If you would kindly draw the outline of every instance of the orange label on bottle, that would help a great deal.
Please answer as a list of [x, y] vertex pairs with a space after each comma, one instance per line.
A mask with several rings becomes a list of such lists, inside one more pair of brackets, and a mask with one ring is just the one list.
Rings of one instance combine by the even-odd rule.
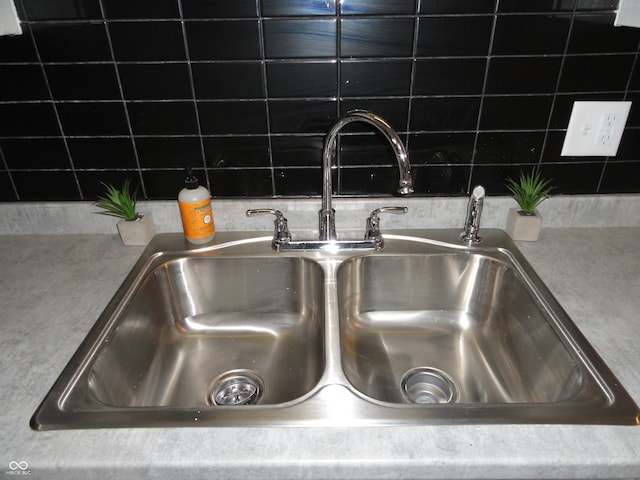
[[185, 236], [194, 239], [199, 239], [206, 238], [213, 235], [215, 231], [214, 221], [212, 212], [211, 201], [208, 199], [200, 202], [188, 203], [179, 202], [179, 207]]

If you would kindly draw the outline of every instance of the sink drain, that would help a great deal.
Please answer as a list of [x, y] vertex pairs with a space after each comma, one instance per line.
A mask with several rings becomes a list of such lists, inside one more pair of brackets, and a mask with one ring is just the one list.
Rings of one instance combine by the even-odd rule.
[[264, 385], [261, 379], [254, 372], [247, 370], [233, 370], [222, 374], [215, 380], [208, 396], [209, 403], [213, 405], [227, 406], [246, 405], [250, 405], [258, 403], [262, 397], [264, 392]]
[[401, 381], [401, 387], [403, 395], [409, 402], [420, 404], [449, 403], [456, 403], [459, 399], [459, 390], [454, 380], [446, 373], [438, 369], [431, 367], [417, 367], [411, 369], [404, 374]]

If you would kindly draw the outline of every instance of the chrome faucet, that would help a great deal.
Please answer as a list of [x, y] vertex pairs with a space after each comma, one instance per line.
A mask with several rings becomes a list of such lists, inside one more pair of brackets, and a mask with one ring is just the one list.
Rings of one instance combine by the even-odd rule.
[[483, 239], [478, 235], [480, 228], [480, 221], [485, 195], [485, 188], [479, 185], [473, 189], [468, 205], [466, 218], [461, 238], [464, 242], [477, 243]]
[[335, 155], [336, 147], [336, 138], [343, 127], [354, 122], [364, 122], [377, 128], [389, 142], [395, 154], [399, 169], [400, 177], [397, 192], [404, 195], [414, 192], [410, 169], [410, 164], [407, 153], [402, 142], [393, 128], [383, 119], [379, 116], [370, 112], [362, 110], [353, 110], [340, 117], [331, 127], [325, 139], [322, 156], [323, 186], [322, 207], [319, 213], [319, 240], [324, 241], [336, 239], [335, 222], [335, 211], [332, 207], [332, 184], [331, 169], [332, 159]]
[[362, 122], [367, 123], [377, 128], [389, 142], [395, 154], [400, 173], [400, 178], [397, 191], [401, 194], [405, 195], [413, 192], [413, 187], [408, 156], [400, 138], [390, 125], [382, 118], [370, 112], [361, 110], [354, 110], [343, 115], [333, 124], [328, 133], [324, 143], [322, 158], [323, 180], [322, 208], [319, 212], [319, 240], [299, 240], [293, 241], [287, 226], [287, 221], [282, 212], [272, 209], [253, 209], [246, 212], [247, 216], [266, 214], [274, 215], [274, 237], [272, 243], [273, 248], [278, 251], [299, 250], [380, 250], [385, 246], [380, 229], [380, 221], [378, 215], [382, 213], [403, 214], [407, 212], [406, 207], [385, 207], [374, 210], [366, 223], [366, 230], [364, 239], [356, 240], [338, 240], [336, 235], [335, 222], [335, 211], [332, 207], [332, 192], [331, 165], [336, 149], [336, 139], [340, 131], [345, 125], [355, 122]]

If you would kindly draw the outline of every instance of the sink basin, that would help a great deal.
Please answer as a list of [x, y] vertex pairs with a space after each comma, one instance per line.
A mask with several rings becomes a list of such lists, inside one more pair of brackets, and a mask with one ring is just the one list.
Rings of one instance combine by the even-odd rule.
[[502, 230], [483, 229], [483, 243], [471, 245], [460, 243], [458, 229], [388, 231], [383, 252], [333, 251], [273, 252], [270, 237], [241, 232], [219, 233], [208, 247], [189, 246], [180, 234], [156, 235], [31, 418], [34, 430], [119, 427], [420, 425], [486, 423], [640, 424], [640, 410], [508, 237]]
[[101, 403], [121, 407], [143, 407], [156, 406], [189, 407], [216, 404], [273, 404], [291, 401], [310, 391], [320, 378], [324, 369], [323, 314], [323, 272], [319, 265], [303, 258], [187, 258], [167, 261], [149, 272], [127, 306], [88, 373], [88, 393]]
[[342, 360], [343, 369], [350, 383], [363, 394], [381, 401], [397, 403], [538, 403], [561, 402], [576, 396], [584, 385], [584, 377], [578, 360], [518, 274], [502, 261], [482, 254], [455, 253], [435, 255], [383, 255], [358, 257], [343, 263], [338, 273]]

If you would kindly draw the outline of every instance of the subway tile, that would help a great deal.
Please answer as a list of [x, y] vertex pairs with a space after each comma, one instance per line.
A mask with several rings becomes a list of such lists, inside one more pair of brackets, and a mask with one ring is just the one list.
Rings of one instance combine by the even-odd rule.
[[294, 98], [337, 97], [337, 65], [335, 61], [321, 62], [314, 62], [297, 61], [293, 62], [267, 63], [267, 83], [270, 98]]
[[182, 101], [170, 102], [153, 102], [128, 102], [127, 106], [134, 135], [193, 135], [198, 134], [198, 130], [195, 107], [193, 102]]
[[320, 135], [316, 136], [289, 137], [276, 137], [272, 139], [273, 165], [277, 167], [287, 166], [288, 167], [313, 166], [320, 166], [322, 162], [322, 156], [324, 137]]
[[[209, 175], [211, 182], [211, 191], [214, 198], [236, 198], [259, 197], [269, 197], [273, 196], [272, 176], [270, 169], [251, 169], [247, 168], [234, 170], [224, 169], [209, 170]], [[213, 208], [215, 217], [216, 206], [214, 201]]]
[[159, 21], [154, 22], [109, 22], [109, 30], [116, 60], [120, 62], [125, 61], [182, 61], [186, 59], [181, 23], [177, 21]]
[[57, 106], [63, 129], [66, 135], [75, 136], [94, 136], [117, 135], [127, 135], [129, 132], [125, 114], [124, 105], [120, 102], [83, 102], [81, 103], [61, 103]]
[[[640, 161], [640, 130], [636, 128], [628, 128], [623, 131], [623, 135], [616, 155], [614, 160], [627, 160]], [[640, 182], [640, 177], [638, 177], [638, 181]]]
[[[269, 167], [269, 142], [266, 136], [258, 137], [207, 137], [203, 139], [207, 167], [216, 169], [227, 168], [250, 167]], [[278, 138], [275, 138], [271, 141], [275, 142]]]
[[163, 63], [141, 64], [128, 63], [117, 66], [121, 82], [124, 98], [128, 100], [142, 100], [193, 99], [188, 65], [184, 63]]
[[112, 60], [106, 30], [104, 24], [84, 23], [40, 23], [31, 25], [40, 56], [43, 62], [74, 62], [97, 61], [108, 61]]
[[61, 65], [46, 65], [45, 70], [54, 100], [116, 100], [121, 98], [116, 72], [113, 64], [65, 64]]
[[[183, 168], [167, 169], [142, 170], [142, 176], [148, 200], [176, 200], [176, 209], [178, 208], [177, 201], [178, 192], [184, 187], [184, 172]], [[194, 170], [193, 173], [199, 178], [201, 185], [206, 187], [205, 176], [202, 170]]]
[[600, 10], [604, 11], [617, 9], [620, 0], [576, 0], [576, 10], [581, 11], [593, 11]]
[[[340, 54], [344, 57], [407, 57], [412, 56], [414, 19], [410, 18], [372, 19], [347, 18], [341, 20], [340, 37], [341, 35]], [[386, 32], [382, 36], [379, 32]]]
[[631, 107], [627, 121], [627, 127], [640, 127], [640, 92], [632, 92], [625, 96], [625, 100], [632, 101]]
[[[322, 191], [322, 171], [320, 167], [305, 167], [301, 168], [278, 168], [274, 170], [275, 196], [281, 196], [304, 197], [321, 195]], [[335, 192], [335, 180], [333, 183]]]
[[[634, 55], [595, 55], [593, 56], [568, 56], [565, 60], [559, 87], [559, 92], [604, 92], [625, 91], [634, 60]], [[606, 72], [606, 74], [595, 74], [595, 72]]]
[[598, 193], [638, 193], [638, 180], [640, 177], [640, 160], [633, 162], [610, 162], [606, 164]]
[[195, 87], [196, 99], [247, 99], [264, 98], [262, 75], [262, 67], [260, 63], [214, 63], [212, 64], [192, 64], [192, 68]]
[[56, 201], [81, 200], [80, 192], [76, 180], [72, 171], [14, 171], [10, 173], [21, 201]]
[[411, 114], [410, 129], [413, 131], [438, 131], [475, 130], [479, 111], [480, 101], [480, 97], [444, 97], [442, 98], [418, 98], [413, 101]]
[[264, 21], [264, 36], [266, 54], [267, 58], [299, 58], [336, 57], [336, 21], [332, 19], [323, 20], [275, 19]]
[[544, 132], [480, 132], [478, 136], [476, 147], [475, 164], [524, 164], [536, 163], [540, 158], [542, 152], [542, 148], [545, 136]]
[[616, 53], [627, 52], [632, 53], [637, 51], [640, 40], [640, 31], [635, 28], [620, 27], [612, 28], [615, 18], [615, 14], [588, 15], [576, 15], [573, 24], [568, 50], [568, 54], [579, 53]]
[[0, 36], [0, 62], [34, 62], [38, 61], [35, 49], [31, 38], [29, 25], [22, 24], [23, 35], [5, 36]]
[[256, 0], [235, 0], [232, 2], [224, 2], [205, 0], [182, 0], [183, 13], [185, 19], [202, 18], [249, 18], [257, 16]]
[[[507, 178], [517, 178], [521, 172], [529, 172], [533, 166], [508, 164], [501, 164], [499, 165], [474, 165], [472, 172], [470, 186], [481, 185], [485, 188], [487, 195], [511, 195], [505, 184]], [[542, 174], [546, 176], [546, 170], [542, 170]]]
[[[493, 19], [489, 17], [478, 16], [476, 17], [426, 17], [420, 18], [417, 48], [417, 56], [480, 56], [487, 55], [490, 41]], [[463, 36], [460, 32], [465, 32]]]
[[52, 103], [13, 103], [9, 104], [0, 104], [0, 136], [15, 137], [38, 136], [58, 136], [61, 134], [55, 112], [54, 107]]
[[163, 19], [180, 18], [177, 0], [138, 0], [134, 1], [126, 0], [102, 0], [104, 6], [106, 18], [109, 19]]
[[28, 21], [52, 20], [71, 20], [92, 19], [97, 20], [102, 19], [102, 15], [100, 7], [99, 0], [56, 0], [55, 2], [44, 0], [22, 0]]
[[282, 101], [274, 100], [269, 102], [269, 107], [271, 130], [272, 133], [287, 133], [291, 134], [304, 133], [316, 133], [325, 134], [336, 118], [336, 101]]
[[334, 15], [336, 12], [336, 0], [307, 1], [295, 0], [258, 0], [261, 1], [263, 15], [268, 16], [303, 16], [326, 15]]
[[340, 142], [340, 162], [341, 166], [397, 166], [397, 161], [388, 141], [378, 131], [371, 134], [343, 135]]
[[[493, 13], [495, 6], [496, 0], [458, 0], [454, 1], [448, 0], [429, 0], [429, 1], [420, 1], [420, 14], [449, 14], [462, 13], [466, 14], [471, 13]], [[505, 0], [500, 0], [501, 5]], [[555, 0], [547, 0], [551, 2]]]
[[258, 30], [258, 22], [254, 20], [243, 20], [239, 21], [191, 21], [184, 23], [188, 40], [190, 59], [194, 61], [215, 60], [261, 60], [260, 37]]
[[[136, 171], [110, 170], [89, 171], [80, 170], [76, 174], [84, 200], [96, 200], [100, 196], [104, 196], [106, 192], [106, 185], [111, 185], [117, 188], [121, 188], [127, 178], [130, 182], [131, 190], [135, 191], [138, 199], [142, 199], [143, 197], [138, 174]], [[114, 225], [118, 220], [113, 220]]]
[[453, 58], [445, 59], [428, 59], [415, 61], [415, 74], [413, 88], [413, 95], [478, 95], [482, 93], [486, 66], [486, 60], [477, 58], [463, 59]]
[[[389, 99], [383, 98], [373, 98], [351, 99], [346, 98], [341, 101], [341, 115], [352, 110], [364, 110], [369, 111], [381, 117], [388, 123], [398, 132], [403, 132], [407, 131], [407, 126], [409, 106], [409, 100], [406, 98], [393, 98]], [[372, 131], [371, 127], [361, 122], [357, 122], [345, 127], [344, 131], [358, 132]]]
[[16, 196], [14, 188], [8, 171], [0, 171], [0, 202], [12, 202], [18, 200]]
[[576, 0], [500, 0], [498, 6], [498, 13], [523, 13], [546, 12], [571, 12], [574, 8]]
[[490, 94], [516, 94], [539, 93], [551, 93], [555, 92], [562, 59], [558, 57], [520, 57], [518, 58], [492, 58], [490, 62], [489, 71], [485, 93]]
[[341, 62], [341, 95], [347, 97], [403, 96], [408, 96], [410, 92], [412, 68], [412, 60], [389, 60], [369, 61], [354, 60]]
[[68, 138], [67, 141], [75, 169], [134, 169], [137, 167], [135, 155], [131, 138], [127, 137], [98, 137], [96, 138]]
[[629, 85], [629, 89], [632, 90], [640, 91], [640, 62], [636, 62], [633, 73], [632, 73]]
[[582, 194], [595, 193], [599, 184], [603, 169], [605, 163], [594, 162], [592, 163], [571, 163], [563, 164], [559, 163], [547, 164], [542, 164], [541, 171], [544, 177], [551, 179], [551, 183], [555, 188], [552, 192], [561, 192], [564, 194]]
[[436, 165], [441, 164], [456, 165], [471, 164], [473, 159], [473, 154], [475, 139], [475, 133], [430, 133], [426, 134], [414, 134], [409, 137], [409, 156], [412, 166], [421, 165]]
[[41, 66], [37, 65], [0, 65], [0, 77], [2, 80], [2, 88], [0, 88], [0, 101], [48, 100], [50, 98]]
[[416, 9], [416, 0], [397, 0], [390, 2], [387, 0], [342, 0], [339, 2], [341, 15], [391, 15], [414, 14]]
[[[466, 195], [470, 184], [483, 183], [490, 195], [505, 194], [504, 179], [542, 162], [543, 173], [557, 180], [557, 193], [636, 193], [640, 115], [640, 68], [635, 60], [640, 36], [637, 30], [612, 26], [617, 0], [552, 0], [367, 1], [319, 2], [240, 0], [227, 4], [202, 0], [140, 0], [57, 0], [55, 9], [45, 0], [22, 0], [19, 4], [25, 35], [0, 38], [0, 76], [6, 86], [0, 94], [1, 201], [90, 199], [98, 193], [101, 180], [143, 179], [149, 199], [174, 198], [183, 184], [183, 165], [193, 162], [202, 181], [210, 179], [214, 196], [231, 198], [320, 195], [321, 185], [321, 154], [324, 137], [339, 113], [361, 108], [381, 115], [407, 140], [417, 195]], [[367, 125], [356, 123], [347, 126], [340, 137], [341, 157], [333, 173], [336, 194], [391, 196], [397, 182], [397, 167], [385, 142]], [[634, 102], [617, 157], [561, 157], [560, 152], [574, 100], [623, 100]], [[61, 188], [51, 191], [37, 182], [51, 184], [51, 178], [60, 180]], [[113, 64], [106, 28], [112, 37], [117, 66]], [[417, 19], [418, 27], [415, 53], [412, 34]], [[30, 28], [45, 66], [36, 55]], [[493, 21], [497, 26], [491, 51]], [[18, 197], [11, 182], [15, 175]], [[185, 50], [183, 27], [189, 44]]]
[[340, 173], [340, 195], [369, 195], [377, 196], [381, 195], [388, 196], [394, 194], [397, 188], [398, 182], [398, 168], [390, 166], [376, 166], [378, 167], [350, 168], [343, 168]]
[[184, 168], [188, 166], [202, 166], [203, 161], [201, 144], [199, 138], [195, 136], [182, 137], [135, 137], [135, 143], [141, 168]]
[[18, 138], [1, 140], [0, 143], [5, 160], [9, 169], [69, 169], [71, 165], [64, 141], [60, 138]]
[[552, 102], [552, 96], [502, 96], [498, 97], [487, 97], [484, 101], [480, 124], [481, 130], [522, 130], [545, 129], [548, 121]]
[[518, 15], [516, 16], [498, 16], [492, 50], [493, 55], [532, 55], [563, 54], [571, 23], [571, 15]]
[[261, 101], [254, 102], [240, 101], [212, 102], [199, 101], [198, 104], [202, 133], [206, 135], [245, 134], [267, 134], [265, 102]]
[[419, 195], [433, 196], [452, 195], [466, 195], [468, 188], [469, 178], [471, 174], [471, 166], [445, 165], [436, 165], [434, 166], [420, 166], [412, 168], [412, 172], [414, 183], [414, 194]]

